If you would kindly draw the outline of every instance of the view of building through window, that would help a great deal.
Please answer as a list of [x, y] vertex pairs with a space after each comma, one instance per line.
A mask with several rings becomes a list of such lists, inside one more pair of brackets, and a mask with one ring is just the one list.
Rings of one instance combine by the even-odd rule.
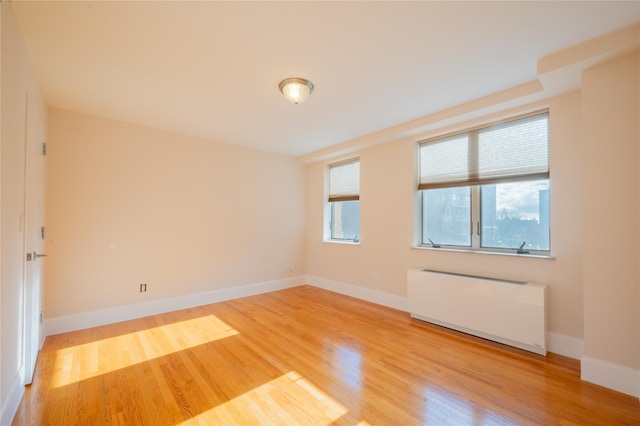
[[331, 223], [332, 239], [355, 240], [360, 234], [360, 201], [344, 201], [342, 202], [331, 202]]
[[549, 184], [548, 180], [530, 181], [481, 186], [481, 247], [510, 248], [518, 247], [525, 241], [524, 249], [541, 250], [549, 250]]
[[436, 189], [423, 191], [423, 244], [430, 245], [430, 240], [435, 244], [442, 245], [471, 246], [471, 192], [469, 187], [455, 187], [453, 188]]
[[[472, 247], [472, 232], [478, 232], [477, 221], [480, 225], [480, 247], [493, 248], [516, 249], [525, 241], [524, 249], [548, 251], [550, 246], [549, 241], [549, 180], [537, 180], [489, 185], [474, 188], [468, 187], [458, 187], [428, 190], [423, 191], [423, 228], [422, 243], [428, 246], [433, 244]], [[473, 220], [471, 197], [472, 191], [480, 189], [480, 209], [478, 221]]]

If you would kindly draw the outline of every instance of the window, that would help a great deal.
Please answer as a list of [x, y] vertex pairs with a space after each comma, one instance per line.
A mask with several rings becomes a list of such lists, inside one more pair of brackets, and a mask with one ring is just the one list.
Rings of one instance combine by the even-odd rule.
[[330, 240], [339, 240], [359, 242], [360, 228], [360, 205], [359, 201], [360, 171], [359, 159], [357, 159], [329, 165], [329, 190], [328, 201], [330, 208], [330, 216], [329, 220], [330, 236]]
[[421, 192], [422, 204], [422, 220], [421, 245], [435, 247], [464, 247], [474, 250], [506, 251], [522, 253], [548, 252], [550, 248], [549, 226], [548, 111], [518, 118], [505, 122], [419, 143], [420, 167], [420, 182], [418, 188]]

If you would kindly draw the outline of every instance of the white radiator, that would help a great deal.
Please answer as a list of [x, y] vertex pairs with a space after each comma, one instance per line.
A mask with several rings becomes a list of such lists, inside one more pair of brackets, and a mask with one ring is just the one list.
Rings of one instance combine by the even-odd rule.
[[425, 270], [407, 270], [408, 294], [408, 306], [411, 317], [540, 354], [546, 355], [546, 286], [529, 283], [523, 283]]

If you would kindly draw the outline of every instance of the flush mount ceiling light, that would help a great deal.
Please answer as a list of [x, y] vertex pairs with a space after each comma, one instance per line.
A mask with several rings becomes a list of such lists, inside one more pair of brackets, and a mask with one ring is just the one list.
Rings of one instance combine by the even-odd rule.
[[298, 104], [304, 102], [314, 88], [313, 84], [308, 80], [301, 78], [288, 78], [280, 82], [279, 87], [280, 90], [289, 101], [294, 104]]

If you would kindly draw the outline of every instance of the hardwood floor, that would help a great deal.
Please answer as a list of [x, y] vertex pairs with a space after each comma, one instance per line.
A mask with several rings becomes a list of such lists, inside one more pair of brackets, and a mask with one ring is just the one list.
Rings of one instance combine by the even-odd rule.
[[48, 337], [40, 355], [33, 384], [28, 387], [13, 425], [98, 425], [102, 424], [145, 425], [235, 424], [384, 425], [442, 424], [483, 425], [640, 425], [640, 404], [638, 399], [580, 381], [577, 361], [555, 355], [538, 356], [412, 320], [406, 313], [304, 285], [277, 292]]

